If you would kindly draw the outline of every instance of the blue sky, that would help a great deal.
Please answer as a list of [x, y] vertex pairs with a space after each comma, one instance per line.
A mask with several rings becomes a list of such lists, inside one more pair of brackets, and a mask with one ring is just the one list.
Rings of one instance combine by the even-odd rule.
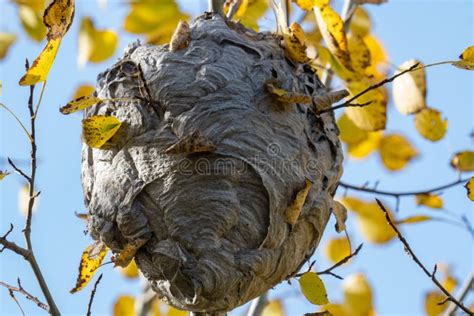
[[[135, 36], [124, 32], [120, 24], [128, 9], [128, 4], [109, 0], [107, 9], [99, 8], [96, 1], [77, 1], [76, 20], [62, 44], [56, 61], [50, 74], [38, 120], [39, 171], [38, 186], [41, 191], [40, 204], [33, 221], [33, 239], [37, 258], [60, 308], [65, 315], [85, 315], [91, 286], [73, 296], [69, 292], [75, 282], [81, 252], [92, 240], [83, 234], [84, 224], [74, 216], [74, 211], [83, 212], [84, 208], [80, 180], [80, 114], [64, 117], [57, 109], [69, 100], [79, 83], [94, 83], [96, 75], [112, 64], [127, 44], [135, 40]], [[388, 132], [401, 132], [412, 141], [422, 154], [401, 173], [392, 173], [384, 170], [375, 155], [364, 161], [347, 160], [343, 177], [345, 182], [357, 184], [380, 181], [379, 188], [399, 191], [428, 188], [457, 180], [458, 174], [449, 167], [449, 161], [454, 152], [474, 148], [469, 135], [474, 127], [474, 73], [445, 65], [428, 69], [428, 105], [440, 110], [450, 122], [446, 138], [434, 144], [421, 138], [413, 127], [412, 118], [399, 115], [390, 103], [389, 110]], [[474, 44], [474, 0], [392, 1], [382, 6], [367, 6], [374, 22], [374, 33], [383, 43], [394, 65], [415, 57], [426, 63], [456, 59], [464, 48]], [[423, 292], [433, 289], [433, 285], [405, 254], [400, 242], [394, 241], [386, 246], [377, 246], [366, 243], [358, 258], [337, 272], [343, 276], [356, 272], [366, 273], [375, 293], [375, 307], [379, 315], [417, 315], [423, 313]], [[404, 233], [418, 255], [429, 268], [436, 262], [449, 263], [455, 275], [461, 280], [468, 275], [473, 265], [472, 238], [466, 231], [444, 223], [431, 222], [403, 228]], [[16, 85], [24, 70], [24, 58], [33, 60], [43, 47], [44, 43], [36, 44], [27, 38], [21, 29], [14, 6], [6, 0], [0, 0], [0, 30], [16, 32], [19, 37], [6, 59], [0, 61], [0, 79], [3, 83], [3, 93], [0, 100], [12, 109], [26, 122], [28, 89]], [[99, 28], [110, 27], [121, 33], [120, 46], [114, 57], [98, 65], [89, 64], [80, 70], [77, 66], [77, 37], [80, 18], [86, 15], [92, 16]], [[108, 315], [117, 296], [121, 294], [137, 294], [140, 290], [140, 282], [126, 280], [109, 265], [102, 268], [104, 276], [97, 293], [93, 309], [95, 315]], [[10, 238], [22, 243], [21, 231], [24, 219], [18, 210], [17, 201], [18, 192], [23, 184], [21, 179], [13, 174], [0, 183], [0, 234], [7, 230], [10, 222], [16, 227]], [[5, 111], [0, 110], [0, 156], [24, 159], [29, 157], [29, 144], [18, 125]], [[0, 281], [14, 284], [17, 277], [21, 277], [23, 285], [32, 293], [42, 296], [30, 269], [22, 259], [7, 250], [0, 254]], [[317, 310], [312, 305], [299, 297], [297, 283], [293, 282], [293, 287], [283, 283], [270, 292], [271, 297], [285, 298], [285, 306], [289, 316]], [[443, 193], [447, 210], [457, 214], [466, 214], [473, 223], [473, 204], [466, 199], [464, 187], [457, 187]], [[15, 315], [20, 312], [5, 289], [0, 288], [0, 315]], [[417, 207], [411, 197], [401, 202], [401, 216], [412, 214], [433, 214], [433, 211]], [[330, 277], [323, 277], [331, 300], [337, 302], [340, 298], [341, 281]], [[192, 1], [179, 1], [187, 11], [194, 15], [206, 8], [206, 0]], [[23, 307], [28, 315], [42, 314], [35, 305], [19, 297]], [[349, 232], [355, 245], [363, 241], [353, 224], [353, 220], [349, 220]], [[319, 268], [330, 265], [318, 250], [315, 256]], [[321, 243], [335, 235], [332, 219]], [[265, 25], [272, 23], [272, 14], [263, 20]], [[394, 200], [382, 199], [390, 206], [394, 207]], [[356, 194], [360, 197], [372, 199], [372, 195]], [[335, 1], [336, 7], [340, 7], [341, 1]]]

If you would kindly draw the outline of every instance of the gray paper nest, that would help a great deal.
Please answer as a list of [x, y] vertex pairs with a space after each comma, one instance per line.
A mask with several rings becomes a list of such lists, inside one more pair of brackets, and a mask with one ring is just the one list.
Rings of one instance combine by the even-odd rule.
[[[276, 35], [256, 33], [236, 23], [225, 21], [217, 16], [197, 18], [191, 25], [191, 41], [188, 47], [171, 53], [167, 45], [161, 46], [134, 44], [128, 47], [123, 58], [98, 77], [97, 93], [100, 98], [123, 98], [123, 101], [102, 103], [86, 110], [85, 117], [93, 115], [114, 115], [123, 122], [121, 129], [103, 149], [94, 149], [84, 145], [82, 152], [82, 179], [86, 205], [89, 211], [89, 229], [93, 238], [102, 241], [115, 252], [120, 252], [128, 244], [142, 244], [135, 256], [138, 267], [161, 298], [177, 308], [199, 312], [227, 311], [256, 297], [297, 272], [310, 257], [318, 244], [328, 220], [333, 197], [342, 171], [342, 156], [337, 130], [332, 112], [317, 117], [306, 105], [280, 103], [265, 89], [265, 83], [271, 80], [287, 90], [317, 95], [325, 90], [316, 75], [305, 66], [287, 62]], [[164, 151], [179, 140], [197, 131], [216, 145], [215, 151], [189, 154], [169, 154]], [[301, 213], [294, 227], [286, 222], [284, 212], [304, 185], [306, 178], [313, 182]], [[137, 68], [141, 68], [145, 85], [137, 74]]]

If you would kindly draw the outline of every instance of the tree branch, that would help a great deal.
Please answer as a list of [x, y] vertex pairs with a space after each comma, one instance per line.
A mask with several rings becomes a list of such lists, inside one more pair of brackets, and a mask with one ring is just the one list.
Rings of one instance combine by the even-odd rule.
[[[459, 291], [457, 295], [457, 300], [461, 302], [463, 301], [466, 296], [473, 287], [474, 285], [474, 272], [471, 272], [470, 276], [468, 277], [462, 287]], [[456, 310], [458, 306], [454, 303], [450, 302], [444, 313], [444, 316], [451, 316], [455, 315]]]
[[427, 268], [420, 261], [411, 248], [409, 244], [392, 221], [390, 217], [388, 212], [382, 203], [376, 198], [376, 201], [383, 212], [388, 223], [396, 233], [398, 238], [404, 246], [406, 252], [412, 259], [433, 282], [446, 296], [448, 301], [455, 303], [457, 307], [461, 309], [469, 315], [473, 315], [467, 307], [466, 307], [449, 293], [441, 284], [437, 279], [435, 275], [436, 274], [437, 266], [434, 266], [433, 272], [429, 272]]
[[45, 304], [41, 302], [38, 298], [32, 295], [23, 288], [21, 284], [20, 279], [18, 279], [18, 287], [16, 287], [0, 281], [0, 285], [6, 288], [10, 291], [19, 293], [23, 295], [29, 300], [36, 304], [39, 307], [45, 310], [45, 311], [49, 311], [49, 307]]
[[232, 2], [229, 7], [228, 14], [227, 12], [227, 17], [228, 19], [232, 19], [235, 14], [238, 10], [242, 3], [242, 0], [232, 0]]
[[92, 305], [96, 291], [97, 287], [101, 280], [103, 276], [103, 274], [100, 274], [100, 275], [96, 281], [93, 288], [91, 292], [90, 299], [88, 305], [87, 314], [85, 315], [89, 316], [91, 315], [91, 311]]
[[396, 192], [386, 191], [374, 189], [367, 188], [363, 186], [357, 186], [339, 181], [339, 185], [345, 188], [350, 189], [357, 191], [372, 193], [380, 195], [391, 196], [397, 198], [405, 196], [411, 196], [421, 194], [426, 194], [431, 193], [445, 189], [450, 188], [463, 183], [465, 183], [470, 179], [460, 179], [455, 181], [441, 186], [428, 189], [419, 191], [414, 191]]
[[18, 168], [10, 158], [7, 158], [7, 160], [8, 162], [17, 173], [26, 179], [27, 183], [28, 182], [31, 180], [29, 176], [28, 176], [19, 168]]

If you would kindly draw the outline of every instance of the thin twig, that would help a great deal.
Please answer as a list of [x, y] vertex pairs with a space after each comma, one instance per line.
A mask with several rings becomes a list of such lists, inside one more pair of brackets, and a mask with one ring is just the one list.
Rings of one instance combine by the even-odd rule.
[[342, 265], [346, 263], [352, 258], [357, 255], [362, 248], [364, 244], [360, 244], [356, 249], [355, 251], [338, 262], [329, 268], [325, 270], [316, 273], [319, 275], [328, 274], [333, 275], [335, 274], [331, 271]]
[[388, 223], [396, 233], [398, 238], [404, 246], [404, 248], [407, 253], [411, 258], [433, 282], [448, 298], [448, 300], [452, 302], [469, 315], [473, 315], [467, 307], [466, 307], [454, 297], [445, 289], [437, 279], [435, 275], [436, 274], [437, 266], [434, 266], [433, 272], [429, 272], [428, 270], [421, 262], [415, 254], [407, 241], [400, 232], [396, 226], [392, 221], [388, 212], [382, 203], [376, 198], [376, 201], [383, 212]]
[[18, 279], [18, 283], [19, 283], [18, 287], [16, 287], [0, 281], [0, 285], [6, 288], [10, 291], [16, 292], [21, 294], [23, 295], [29, 300], [33, 302], [39, 307], [47, 311], [49, 310], [48, 306], [40, 301], [38, 298], [32, 295], [24, 289]]
[[350, 107], [362, 107], [370, 105], [374, 101], [370, 101], [368, 102], [359, 104], [357, 103], [347, 103], [345, 102], [339, 105], [337, 105], [318, 111], [318, 114], [321, 114], [334, 111], [341, 108]]
[[28, 131], [25, 126], [12, 110], [4, 104], [0, 102], [0, 107], [2, 107], [8, 111], [15, 119], [19, 124], [28, 137], [31, 142], [32, 139], [30, 133]]
[[25, 174], [21, 169], [16, 166], [10, 158], [7, 158], [8, 162], [17, 173], [26, 179], [26, 181], [30, 182], [30, 177]]
[[19, 302], [16, 297], [15, 298], [14, 291], [10, 289], [9, 290], [8, 289], [9, 293], [9, 294], [11, 298], [12, 298], [19, 308], [23, 316], [25, 316], [24, 310], [22, 308]]
[[413, 191], [397, 192], [378, 190], [369, 188], [362, 186], [362, 187], [342, 182], [339, 183], [339, 185], [345, 188], [350, 189], [357, 191], [361, 191], [380, 195], [391, 196], [397, 198], [404, 196], [411, 196], [415, 195], [431, 193], [445, 189], [450, 188], [463, 183], [465, 183], [470, 179], [460, 179], [453, 182], [441, 186], [423, 190], [419, 191]]
[[[461, 288], [458, 292], [456, 296], [457, 296], [458, 301], [462, 302], [470, 291], [473, 289], [474, 283], [474, 272], [471, 272], [471, 273]], [[456, 310], [458, 306], [454, 303], [450, 302], [444, 313], [444, 316], [450, 316], [455, 315]]]
[[97, 287], [100, 282], [102, 278], [103, 274], [100, 274], [100, 275], [96, 281], [93, 288], [91, 292], [90, 298], [88, 306], [87, 313], [86, 315], [89, 316], [91, 315], [91, 311], [92, 305], [96, 291]]
[[379, 82], [370, 86], [358, 93], [348, 100], [343, 103], [344, 104], [337, 105], [333, 107], [334, 109], [344, 107], [351, 103], [363, 95], [364, 95], [370, 91], [378, 88], [386, 84], [387, 83], [391, 82], [400, 76], [404, 75], [406, 73], [417, 70], [416, 68], [418, 67], [420, 63], [416, 63], [409, 68], [391, 77], [386, 78]]
[[[6, 248], [22, 256], [30, 265], [49, 307], [48, 306], [48, 311], [52, 316], [60, 315], [60, 313], [50, 292], [50, 291], [35, 257], [31, 240], [31, 232], [32, 216], [35, 200], [39, 193], [35, 193], [35, 182], [37, 167], [37, 156], [36, 133], [36, 121], [37, 115], [33, 103], [34, 90], [35, 86], [31, 84], [28, 102], [28, 107], [30, 118], [30, 133], [29, 131], [31, 149], [30, 153], [31, 173], [28, 177], [29, 191], [29, 198], [27, 214], [23, 233], [26, 245], [26, 248], [20, 247], [16, 243], [8, 241], [5, 236], [0, 238], [0, 244]], [[41, 96], [36, 108], [37, 111], [41, 103]], [[29, 63], [27, 59], [24, 67], [29, 68]], [[44, 92], [44, 84], [42, 89]], [[21, 285], [19, 281], [19, 285], [21, 289]]]

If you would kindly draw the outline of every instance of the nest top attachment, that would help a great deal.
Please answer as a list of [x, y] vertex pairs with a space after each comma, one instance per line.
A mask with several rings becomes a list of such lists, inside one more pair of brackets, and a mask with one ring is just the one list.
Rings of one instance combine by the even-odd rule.
[[207, 15], [181, 27], [183, 31], [178, 44], [176, 36], [171, 46], [131, 45], [117, 63], [98, 77], [97, 93], [100, 98], [120, 100], [101, 103], [85, 111], [85, 117], [96, 115], [115, 115], [122, 123], [120, 130], [102, 149], [91, 148], [84, 144], [82, 152], [82, 180], [86, 204], [90, 214], [88, 224], [92, 237], [103, 242], [122, 258], [135, 258], [138, 266], [160, 297], [177, 308], [199, 312], [221, 312], [228, 311], [263, 293], [283, 280], [291, 277], [309, 258], [318, 244], [328, 220], [335, 190], [342, 171], [342, 155], [333, 114], [315, 115], [307, 105], [281, 102], [275, 95], [268, 92], [268, 86], [314, 96], [324, 92], [324, 88], [314, 73], [307, 66], [288, 62], [276, 35], [257, 33], [217, 16]]

